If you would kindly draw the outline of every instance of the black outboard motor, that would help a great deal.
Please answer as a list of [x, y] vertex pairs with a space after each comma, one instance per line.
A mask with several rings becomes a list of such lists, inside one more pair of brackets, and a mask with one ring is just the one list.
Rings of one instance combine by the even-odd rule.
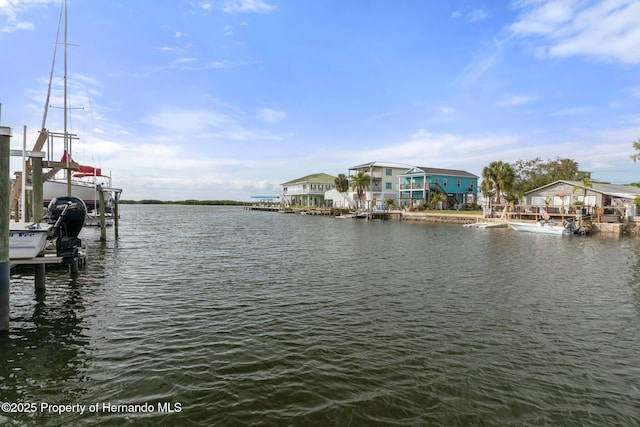
[[48, 223], [54, 224], [53, 230], [54, 234], [52, 237], [57, 237], [56, 244], [56, 255], [65, 258], [75, 258], [78, 254], [78, 248], [81, 247], [81, 240], [77, 237], [84, 225], [87, 212], [86, 206], [83, 200], [77, 197], [71, 196], [61, 196], [51, 200], [48, 207]]

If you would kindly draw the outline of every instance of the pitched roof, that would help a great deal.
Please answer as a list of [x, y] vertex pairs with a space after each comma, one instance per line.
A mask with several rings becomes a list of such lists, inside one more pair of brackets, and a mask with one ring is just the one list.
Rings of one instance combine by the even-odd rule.
[[356, 166], [350, 167], [349, 170], [355, 170], [367, 168], [372, 167], [382, 167], [410, 169], [412, 166], [407, 164], [397, 163], [385, 162], [375, 161]]
[[280, 184], [282, 185], [286, 185], [290, 184], [307, 182], [308, 183], [329, 183], [334, 184], [336, 177], [328, 174], [322, 173], [318, 173], [309, 175]]
[[444, 175], [462, 177], [477, 178], [479, 177], [475, 175], [466, 171], [460, 170], [450, 169], [436, 168], [424, 167], [420, 167], [426, 174], [437, 175]]
[[[463, 177], [478, 178], [478, 176], [462, 170], [446, 169], [441, 168], [419, 167], [423, 171], [428, 174], [437, 175], [442, 175]], [[355, 170], [373, 167], [379, 167], [402, 168], [408, 171], [416, 166], [406, 164], [374, 161], [375, 162], [366, 163], [361, 165], [350, 167], [349, 170]]]
[[[623, 198], [634, 198], [640, 194], [640, 188], [634, 186], [605, 183], [595, 182], [591, 182], [592, 187], [587, 190], [606, 195]], [[582, 181], [563, 180], [559, 180], [543, 186], [529, 191], [525, 194], [528, 194], [537, 191], [562, 183], [575, 187], [582, 187]]]

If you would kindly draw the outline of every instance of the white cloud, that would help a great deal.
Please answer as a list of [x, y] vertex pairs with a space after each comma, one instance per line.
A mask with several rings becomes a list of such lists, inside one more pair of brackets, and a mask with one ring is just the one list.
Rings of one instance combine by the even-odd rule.
[[467, 19], [471, 22], [477, 22], [485, 20], [488, 16], [489, 16], [487, 12], [482, 9], [475, 9], [467, 14]]
[[485, 73], [491, 68], [502, 55], [503, 51], [502, 42], [495, 38], [493, 40], [494, 43], [492, 47], [488, 47], [482, 52], [476, 55], [472, 62], [466, 67], [456, 81], [463, 85], [469, 85], [473, 84]]
[[286, 113], [281, 111], [274, 110], [269, 108], [263, 108], [258, 111], [257, 115], [258, 119], [265, 122], [274, 123], [280, 121], [286, 117]]
[[488, 18], [489, 16], [488, 12], [480, 8], [475, 9], [466, 11], [456, 10], [452, 12], [451, 17], [455, 19], [462, 18], [469, 22], [479, 22], [484, 20]]
[[48, 4], [55, 4], [60, 2], [53, 0], [0, 0], [0, 16], [6, 16], [6, 25], [2, 26], [1, 32], [12, 32], [18, 30], [27, 30], [31, 31], [35, 29], [33, 22], [21, 19], [20, 16], [21, 15], [30, 9], [37, 7], [45, 6]]
[[611, 0], [589, 1], [566, 0], [562, 1], [546, 0], [534, 0], [515, 3], [522, 11], [517, 20], [509, 28], [514, 35], [524, 37], [537, 37], [535, 51], [541, 56], [564, 57], [580, 55], [604, 61], [634, 64], [640, 64], [640, 24], [640, 2], [633, 0]]
[[534, 96], [516, 95], [509, 95], [499, 102], [499, 105], [505, 107], [511, 107], [525, 104], [533, 102], [538, 98]]
[[552, 113], [552, 115], [557, 116], [568, 116], [566, 117], [578, 116], [593, 112], [593, 108], [589, 107], [575, 107], [571, 108], [566, 108], [558, 110]]
[[275, 9], [275, 6], [269, 4], [262, 0], [227, 0], [225, 5], [222, 9], [227, 13], [242, 13], [251, 12], [264, 13], [268, 13]]
[[235, 120], [227, 114], [215, 111], [199, 110], [163, 110], [145, 118], [143, 123], [171, 132], [175, 132], [179, 129], [186, 129], [191, 134], [201, 133], [212, 128], [230, 130], [238, 128]]

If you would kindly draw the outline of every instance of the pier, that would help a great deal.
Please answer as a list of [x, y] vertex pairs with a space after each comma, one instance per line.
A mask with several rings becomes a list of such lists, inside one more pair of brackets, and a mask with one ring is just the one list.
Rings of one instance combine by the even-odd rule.
[[[49, 245], [34, 258], [17, 258], [11, 259], [10, 246], [11, 233], [20, 233], [23, 229], [11, 230], [11, 208], [14, 209], [14, 220], [20, 219], [28, 224], [42, 222], [43, 192], [43, 163], [44, 153], [40, 151], [10, 150], [11, 128], [0, 126], [0, 176], [5, 178], [0, 179], [0, 218], [0, 332], [9, 330], [10, 310], [10, 280], [11, 272], [16, 269], [34, 269], [34, 288], [36, 293], [44, 292], [46, 288], [46, 268], [68, 268], [71, 277], [75, 277], [86, 263], [86, 247], [77, 236], [83, 225], [82, 217], [86, 219], [86, 208], [84, 204], [76, 204], [61, 197], [51, 205], [49, 213], [54, 209], [57, 216], [51, 216], [50, 220], [56, 222], [51, 230], [40, 230], [49, 234], [48, 239], [54, 237], [56, 245]], [[115, 194], [113, 218], [115, 237], [118, 238], [118, 205], [121, 189], [97, 187], [100, 203], [99, 215], [101, 231], [101, 242], [106, 240], [105, 202], [104, 193]], [[23, 160], [23, 171], [17, 174], [16, 184], [11, 188], [9, 160], [11, 156], [21, 156]], [[31, 176], [32, 187], [27, 194], [25, 183], [27, 175]], [[71, 227], [73, 222], [76, 232], [71, 234]], [[16, 203], [19, 196], [20, 206]], [[71, 217], [72, 212], [77, 218]]]

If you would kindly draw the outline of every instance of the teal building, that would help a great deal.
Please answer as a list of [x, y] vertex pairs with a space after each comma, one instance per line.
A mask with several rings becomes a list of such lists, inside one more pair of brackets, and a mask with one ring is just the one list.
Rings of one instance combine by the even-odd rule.
[[468, 172], [460, 170], [420, 167], [414, 167], [398, 176], [399, 184], [399, 202], [401, 207], [413, 207], [428, 203], [432, 200], [434, 194], [441, 193], [442, 209], [455, 209], [464, 207], [477, 201], [478, 181], [479, 177]]

